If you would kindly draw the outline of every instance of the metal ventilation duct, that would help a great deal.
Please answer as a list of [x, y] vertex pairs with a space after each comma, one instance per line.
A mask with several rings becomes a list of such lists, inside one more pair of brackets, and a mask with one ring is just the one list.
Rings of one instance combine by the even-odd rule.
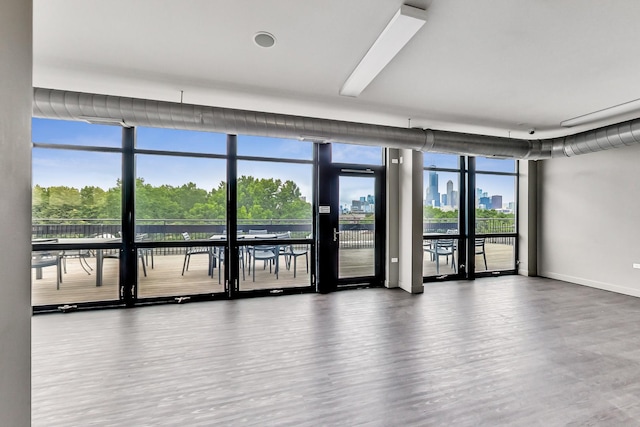
[[33, 117], [84, 121], [94, 123], [157, 127], [307, 140], [322, 142], [337, 142], [410, 149], [421, 151], [469, 155], [474, 156], [526, 159], [541, 159], [570, 156], [640, 143], [640, 119], [614, 125], [562, 138], [539, 140], [525, 140], [433, 130], [411, 129], [287, 115], [121, 97], [36, 88], [34, 88]]

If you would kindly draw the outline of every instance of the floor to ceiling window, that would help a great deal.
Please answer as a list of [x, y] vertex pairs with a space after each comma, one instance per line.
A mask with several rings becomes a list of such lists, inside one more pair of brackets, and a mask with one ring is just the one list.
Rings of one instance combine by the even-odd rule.
[[423, 277], [440, 277], [459, 276], [459, 259], [461, 245], [460, 208], [466, 202], [464, 191], [461, 187], [463, 180], [462, 170], [464, 159], [459, 156], [433, 153], [424, 153], [423, 193]]
[[475, 232], [474, 244], [475, 260], [475, 270], [477, 274], [515, 270], [517, 229], [516, 230], [517, 202], [517, 161], [510, 159], [494, 159], [477, 157], [475, 168]]
[[[516, 213], [517, 164], [514, 160], [489, 158], [461, 157], [452, 155], [424, 153], [423, 237], [423, 275], [427, 281], [452, 278], [471, 277], [515, 271], [517, 230]], [[473, 228], [467, 225], [473, 219]]]
[[[384, 276], [385, 194], [385, 167], [382, 147], [334, 143], [324, 144], [285, 139], [158, 128], [132, 128], [56, 120], [33, 119], [33, 182], [32, 285], [33, 305], [47, 310], [70, 305], [132, 305], [139, 302], [194, 299], [231, 298], [239, 294], [321, 291], [330, 291], [342, 286], [381, 285]], [[516, 271], [516, 161], [424, 153], [423, 236], [423, 275], [426, 281]], [[317, 281], [322, 271], [325, 289]], [[320, 242], [331, 243], [320, 251]]]
[[304, 287], [311, 288], [313, 221], [313, 142], [239, 135], [237, 139], [237, 179], [236, 183], [237, 199], [237, 231], [239, 270], [239, 291]]
[[119, 273], [118, 252], [121, 217], [121, 168], [122, 160], [120, 127], [54, 120], [34, 119], [32, 129], [33, 146], [32, 161], [32, 239], [34, 251], [32, 255], [32, 305], [52, 305], [119, 300], [118, 277]]
[[220, 293], [225, 291], [221, 278], [220, 246], [204, 246], [196, 244], [186, 247], [167, 246], [174, 242], [213, 240], [221, 246], [225, 240], [227, 211], [226, 200], [226, 187], [227, 157], [226, 134], [157, 128], [138, 127], [136, 131], [135, 166], [136, 177], [135, 194], [135, 209], [136, 243], [162, 242], [163, 246], [137, 248], [140, 259], [138, 271], [138, 298], [145, 298]]

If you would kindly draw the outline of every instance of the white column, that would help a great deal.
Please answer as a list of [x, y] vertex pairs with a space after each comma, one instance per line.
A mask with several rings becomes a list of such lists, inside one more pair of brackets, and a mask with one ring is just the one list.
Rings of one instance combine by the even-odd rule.
[[386, 148], [386, 222], [385, 255], [385, 287], [392, 288], [398, 287], [399, 277], [399, 228], [400, 224], [399, 217], [399, 167], [400, 149]]
[[537, 161], [529, 161], [519, 161], [519, 173], [518, 204], [517, 208], [519, 225], [518, 246], [518, 258], [519, 263], [517, 267], [518, 274], [529, 276], [537, 276], [537, 211], [538, 207], [537, 198], [537, 180]]
[[0, 426], [25, 427], [31, 425], [31, 368], [30, 359], [31, 332], [30, 325], [31, 317], [30, 284], [31, 186], [32, 51], [32, 0], [0, 0], [0, 107], [0, 243], [1, 247], [0, 270], [2, 277], [0, 289]]
[[422, 223], [423, 160], [423, 153], [403, 148], [400, 153], [398, 184], [399, 225], [398, 229], [399, 239], [399, 275], [398, 286], [410, 293], [423, 293], [422, 274], [423, 253], [422, 246]]

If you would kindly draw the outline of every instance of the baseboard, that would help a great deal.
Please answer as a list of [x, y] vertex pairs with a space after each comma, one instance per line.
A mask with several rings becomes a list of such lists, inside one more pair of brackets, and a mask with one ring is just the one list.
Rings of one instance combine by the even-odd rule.
[[573, 276], [550, 272], [545, 272], [540, 274], [540, 276], [563, 281], [580, 285], [599, 289], [636, 297], [640, 297], [640, 289], [635, 289], [603, 282], [595, 281]]

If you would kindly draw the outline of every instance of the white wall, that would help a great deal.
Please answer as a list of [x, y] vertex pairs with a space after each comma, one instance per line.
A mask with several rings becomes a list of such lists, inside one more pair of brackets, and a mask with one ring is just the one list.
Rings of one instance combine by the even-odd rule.
[[31, 138], [30, 134], [32, 109], [32, 2], [28, 0], [2, 0], [0, 4], [0, 176], [0, 240], [1, 244], [0, 273], [0, 426], [14, 427], [29, 426], [31, 417], [30, 374], [30, 320], [31, 314], [30, 297], [31, 175]]
[[538, 275], [632, 295], [640, 296], [640, 269], [632, 269], [632, 263], [640, 263], [640, 145], [559, 159], [552, 159], [539, 162]]

